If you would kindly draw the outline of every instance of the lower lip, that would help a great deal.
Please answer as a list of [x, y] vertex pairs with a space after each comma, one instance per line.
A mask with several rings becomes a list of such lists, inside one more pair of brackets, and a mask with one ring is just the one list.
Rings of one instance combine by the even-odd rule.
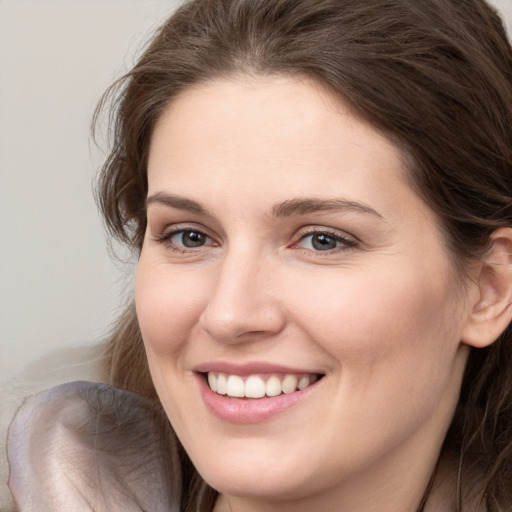
[[299, 404], [306, 399], [319, 383], [319, 381], [312, 384], [305, 389], [288, 394], [283, 394], [273, 397], [266, 397], [255, 399], [233, 398], [226, 395], [220, 395], [212, 391], [207, 383], [203, 374], [198, 374], [198, 378], [202, 397], [209, 411], [219, 418], [230, 423], [245, 424], [251, 424], [263, 422], [272, 418], [278, 415], [286, 410]]

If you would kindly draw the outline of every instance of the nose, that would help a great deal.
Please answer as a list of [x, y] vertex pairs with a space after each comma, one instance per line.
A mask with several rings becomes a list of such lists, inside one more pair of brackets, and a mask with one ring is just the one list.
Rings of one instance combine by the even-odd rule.
[[280, 303], [275, 268], [261, 258], [250, 258], [240, 255], [232, 254], [224, 259], [214, 280], [208, 302], [200, 318], [200, 325], [212, 338], [222, 343], [233, 343], [248, 342], [266, 338], [278, 334], [285, 326], [285, 315]]

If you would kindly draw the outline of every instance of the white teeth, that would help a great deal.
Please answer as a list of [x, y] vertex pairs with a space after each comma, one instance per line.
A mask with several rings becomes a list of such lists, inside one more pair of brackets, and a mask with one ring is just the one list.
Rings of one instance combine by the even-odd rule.
[[242, 397], [257, 399], [265, 396], [272, 397], [280, 395], [281, 393], [288, 394], [295, 392], [297, 390], [303, 390], [317, 380], [315, 375], [304, 375], [300, 376], [288, 374], [281, 378], [276, 375], [272, 375], [266, 380], [258, 375], [250, 375], [245, 380], [241, 377], [237, 375], [228, 375], [224, 373], [220, 373], [208, 372], [207, 379], [211, 390], [221, 395], [226, 395], [237, 398], [244, 398]]
[[282, 389], [282, 390], [285, 394], [289, 394], [295, 391], [296, 390], [298, 381], [296, 376], [292, 375], [286, 375], [281, 385]]
[[208, 375], [208, 382], [211, 389], [216, 392], [217, 390], [217, 377], [213, 372], [209, 372]]
[[245, 397], [245, 389], [244, 382], [242, 378], [236, 375], [230, 375], [227, 380], [227, 395], [233, 397]]
[[310, 384], [310, 380], [309, 376], [304, 376], [300, 378], [300, 379], [297, 386], [299, 390], [301, 390], [309, 386]]
[[277, 376], [271, 376], [268, 380], [266, 384], [266, 395], [270, 397], [279, 395], [282, 391], [281, 384], [281, 382]]
[[217, 388], [216, 392], [221, 395], [223, 395], [227, 394], [227, 377], [224, 373], [219, 373], [217, 379]]
[[264, 380], [257, 376], [250, 376], [245, 383], [245, 397], [252, 398], [260, 398], [265, 396], [266, 387]]

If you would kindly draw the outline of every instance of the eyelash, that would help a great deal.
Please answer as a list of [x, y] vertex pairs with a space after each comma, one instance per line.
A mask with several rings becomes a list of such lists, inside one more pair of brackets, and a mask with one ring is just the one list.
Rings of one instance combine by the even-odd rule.
[[[190, 246], [189, 248], [185, 247], [179, 246], [172, 242], [172, 238], [177, 235], [181, 234], [190, 233], [195, 233], [203, 236], [207, 239], [213, 239], [201, 230], [190, 227], [180, 227], [164, 233], [155, 237], [154, 241], [163, 245], [168, 249], [174, 252], [181, 253], [189, 253], [198, 250]], [[205, 246], [198, 246], [198, 249], [200, 249]]]
[[[302, 250], [308, 253], [314, 253], [320, 255], [327, 255], [350, 250], [357, 248], [360, 244], [355, 239], [343, 236], [336, 232], [325, 228], [310, 229], [305, 229], [299, 236], [298, 240], [293, 242], [289, 247], [298, 250]], [[174, 236], [187, 233], [195, 233], [203, 236], [207, 239], [214, 240], [202, 230], [191, 227], [179, 227], [155, 237], [154, 241], [163, 245], [167, 248], [174, 252], [181, 253], [190, 253], [201, 249], [206, 245], [201, 245], [196, 248], [179, 246], [171, 241]], [[322, 250], [307, 249], [298, 245], [309, 237], [312, 237], [316, 235], [323, 235], [341, 245], [332, 249]], [[214, 243], [206, 246], [217, 245]]]

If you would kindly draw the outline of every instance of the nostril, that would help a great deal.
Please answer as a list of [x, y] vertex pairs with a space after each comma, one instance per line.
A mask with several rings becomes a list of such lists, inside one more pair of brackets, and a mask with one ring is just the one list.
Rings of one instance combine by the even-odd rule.
[[212, 338], [221, 343], [241, 343], [257, 341], [276, 335], [282, 330], [285, 324], [284, 319], [278, 318], [274, 319], [270, 319], [265, 315], [260, 315], [256, 310], [247, 314], [231, 315], [212, 315], [208, 313], [202, 318], [200, 324], [203, 330]]
[[209, 296], [207, 305], [202, 313], [199, 321], [202, 328], [209, 336], [222, 343], [235, 343], [253, 341], [274, 335], [282, 330], [285, 324], [285, 318], [276, 296], [269, 287], [261, 285], [261, 280], [258, 276], [258, 264], [253, 264], [246, 254], [238, 254], [236, 261], [231, 261], [235, 258], [234, 251], [228, 258], [231, 262], [225, 261], [221, 272]]

